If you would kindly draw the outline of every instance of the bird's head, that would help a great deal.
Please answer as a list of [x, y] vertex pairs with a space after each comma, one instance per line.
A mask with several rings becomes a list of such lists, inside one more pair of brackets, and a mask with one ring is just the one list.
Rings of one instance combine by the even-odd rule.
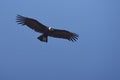
[[47, 28], [50, 30], [48, 31], [53, 31], [55, 30], [51, 27]]

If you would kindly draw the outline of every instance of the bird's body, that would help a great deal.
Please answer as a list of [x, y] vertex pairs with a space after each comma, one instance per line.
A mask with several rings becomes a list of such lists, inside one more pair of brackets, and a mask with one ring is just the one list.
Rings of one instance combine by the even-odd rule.
[[17, 24], [20, 24], [25, 25], [34, 30], [37, 32], [38, 32], [43, 34], [39, 36], [38, 39], [43, 42], [48, 42], [48, 36], [56, 38], [61, 38], [66, 39], [70, 41], [76, 41], [78, 39], [78, 35], [75, 33], [70, 32], [66, 30], [62, 30], [56, 29], [49, 27], [46, 26], [34, 19], [21, 16], [22, 15], [17, 15], [17, 21], [15, 21], [19, 23]]

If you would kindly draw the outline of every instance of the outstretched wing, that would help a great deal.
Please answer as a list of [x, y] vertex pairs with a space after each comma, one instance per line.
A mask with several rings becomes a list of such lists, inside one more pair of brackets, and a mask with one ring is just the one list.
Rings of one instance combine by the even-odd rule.
[[78, 34], [70, 32], [66, 30], [63, 30], [55, 29], [47, 34], [49, 35], [49, 36], [57, 38], [61, 38], [66, 39], [70, 41], [76, 41], [78, 38], [79, 37]]
[[22, 15], [17, 15], [17, 20], [15, 21], [19, 24], [25, 25], [34, 30], [37, 32], [39, 32], [44, 33], [47, 28], [46, 26], [34, 19], [21, 16]]

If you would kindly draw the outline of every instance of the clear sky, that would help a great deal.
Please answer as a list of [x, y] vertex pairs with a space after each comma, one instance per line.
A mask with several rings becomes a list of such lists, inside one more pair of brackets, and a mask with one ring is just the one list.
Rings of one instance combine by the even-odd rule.
[[[0, 0], [0, 80], [120, 80], [120, 0]], [[66, 40], [53, 38], [49, 37], [48, 43], [40, 42], [37, 38], [40, 34], [32, 30], [25, 26], [18, 25], [16, 22], [16, 15], [19, 14], [28, 17], [34, 18], [46, 25], [49, 26], [60, 29], [65, 29], [76, 33], [80, 36], [78, 41], [73, 43]]]

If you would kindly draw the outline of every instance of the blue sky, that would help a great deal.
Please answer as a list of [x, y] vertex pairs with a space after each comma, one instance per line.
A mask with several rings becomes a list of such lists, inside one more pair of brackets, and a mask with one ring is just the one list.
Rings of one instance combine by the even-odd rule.
[[[0, 80], [120, 80], [120, 42], [120, 1], [118, 0], [11, 0], [13, 1], [7, 0], [1, 0], [0, 3], [0, 26], [1, 24], [0, 31]], [[48, 43], [40, 42], [37, 38], [40, 34], [32, 30], [25, 26], [18, 25], [15, 21], [17, 13], [18, 14], [28, 17], [34, 18], [46, 25], [49, 26], [60, 29], [65, 29], [76, 33], [80, 36], [78, 41], [73, 43], [66, 40], [51, 38], [50, 36]]]

